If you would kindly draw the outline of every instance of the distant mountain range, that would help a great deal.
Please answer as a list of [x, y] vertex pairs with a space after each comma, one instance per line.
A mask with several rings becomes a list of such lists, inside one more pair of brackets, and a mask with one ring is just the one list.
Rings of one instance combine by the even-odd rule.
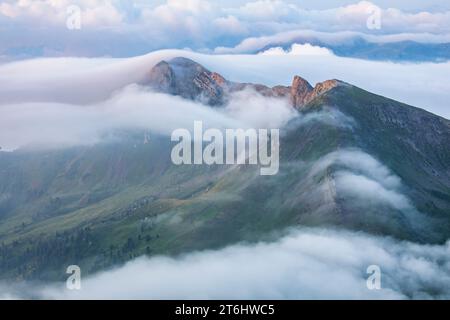
[[[307, 33], [285, 40], [274, 40], [269, 43], [260, 45], [252, 48], [240, 48], [240, 46], [223, 48], [216, 48], [217, 53], [259, 53], [274, 47], [281, 47], [286, 50], [290, 48], [292, 44], [303, 44], [307, 43], [316, 46], [327, 48], [333, 51], [337, 56], [381, 61], [430, 62], [442, 62], [450, 60], [450, 42], [443, 40], [440, 42], [425, 42], [415, 41], [411, 39], [386, 41], [377, 41], [374, 35], [373, 40], [369, 41], [362, 36], [354, 35], [345, 36], [337, 35], [337, 41], [330, 37], [325, 37], [309, 35]], [[63, 56], [66, 51], [64, 48], [39, 44], [34, 46], [20, 46], [3, 49], [0, 48], [0, 55], [5, 61], [23, 59], [28, 59], [36, 57]], [[143, 44], [137, 47], [131, 46], [116, 46], [112, 55], [114, 57], [126, 57], [146, 54], [148, 51], [148, 45]], [[91, 55], [96, 56], [111, 55], [111, 47], [98, 47]], [[70, 47], [73, 56], [85, 56], [90, 54], [77, 46]], [[340, 37], [344, 37], [344, 41], [339, 41]]]
[[264, 85], [232, 82], [191, 60], [181, 57], [159, 63], [150, 70], [141, 84], [157, 91], [201, 102], [214, 108], [224, 107], [236, 91], [253, 90], [264, 96], [288, 99], [299, 115], [282, 128], [279, 175], [269, 177], [260, 176], [255, 166], [174, 166], [170, 160], [171, 143], [167, 138], [150, 133], [150, 140], [143, 139], [144, 133], [139, 131], [124, 131], [117, 134], [121, 139], [95, 145], [47, 151], [18, 150], [10, 153], [0, 152], [0, 278], [15, 279], [65, 279], [65, 268], [76, 261], [88, 273], [122, 263], [140, 255], [175, 254], [196, 250], [216, 248], [241, 241], [256, 241], [275, 237], [288, 228], [298, 226], [322, 226], [355, 230], [423, 243], [441, 243], [447, 240], [450, 232], [450, 121], [425, 111], [369, 92], [339, 80], [329, 80], [313, 86], [299, 76], [295, 76], [291, 86], [268, 87]]
[[[396, 35], [392, 35], [391, 40], [389, 35], [381, 36], [377, 39], [377, 36], [362, 35], [347, 33], [341, 34], [335, 38], [330, 37], [326, 34], [320, 34], [316, 35], [305, 32], [298, 32], [298, 34], [282, 35], [279, 39], [272, 37], [258, 44], [256, 41], [248, 46], [241, 44], [233, 48], [222, 48], [218, 49], [218, 53], [259, 53], [275, 47], [280, 47], [288, 51], [293, 44], [309, 44], [329, 49], [336, 55], [342, 57], [357, 58], [361, 59], [387, 61], [432, 62], [441, 62], [450, 60], [450, 43], [442, 39], [438, 42], [423, 42], [405, 38], [402, 40], [400, 35], [395, 39]], [[432, 38], [431, 34], [428, 38]]]

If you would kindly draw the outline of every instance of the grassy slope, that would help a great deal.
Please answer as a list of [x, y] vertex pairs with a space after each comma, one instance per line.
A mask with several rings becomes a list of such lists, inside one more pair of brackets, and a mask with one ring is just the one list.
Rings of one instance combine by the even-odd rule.
[[[323, 225], [343, 227], [418, 241], [440, 241], [448, 237], [450, 204], [449, 151], [444, 146], [448, 138], [448, 123], [436, 124], [436, 117], [429, 118], [424, 112], [403, 114], [403, 108], [411, 108], [353, 87], [335, 89], [317, 99], [304, 109], [306, 113], [330, 106], [357, 120], [357, 125], [352, 130], [331, 126], [315, 121], [291, 128], [281, 142], [281, 166], [279, 175], [271, 177], [258, 176], [258, 169], [251, 166], [226, 166], [222, 167], [174, 166], [170, 164], [170, 146], [165, 139], [154, 139], [146, 146], [139, 137], [131, 136], [120, 142], [53, 152], [0, 154], [0, 192], [0, 255], [0, 278], [64, 279], [67, 265], [78, 263], [86, 274], [119, 263], [143, 254], [176, 254], [198, 249], [215, 248], [239, 241], [255, 241], [294, 225]], [[311, 176], [310, 169], [315, 161], [330, 152], [345, 147], [357, 147], [375, 156], [401, 177], [406, 187], [405, 191], [420, 210], [440, 222], [428, 228], [426, 236], [418, 234], [398, 215], [387, 214], [392, 208], [357, 203], [343, 197], [334, 187], [333, 175], [336, 168], [330, 168]], [[442, 130], [441, 137], [422, 137], [430, 132]], [[423, 132], [411, 132], [420, 126]]]

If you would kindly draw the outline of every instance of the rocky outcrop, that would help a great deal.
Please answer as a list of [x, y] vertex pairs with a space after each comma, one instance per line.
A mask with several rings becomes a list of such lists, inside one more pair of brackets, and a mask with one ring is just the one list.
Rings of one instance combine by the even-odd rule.
[[311, 100], [320, 95], [340, 85], [345, 85], [345, 83], [341, 81], [333, 79], [334, 80], [327, 80], [323, 82], [316, 84], [310, 98]]
[[163, 92], [171, 94], [175, 94], [175, 86], [176, 88], [175, 79], [175, 75], [172, 69], [168, 63], [164, 61], [161, 61], [151, 70], [146, 81], [148, 83], [157, 91]]
[[155, 65], [144, 80], [143, 84], [150, 86], [156, 91], [179, 96], [192, 100], [197, 100], [209, 105], [219, 105], [224, 103], [224, 92], [227, 86], [227, 82], [223, 77], [216, 73], [211, 72], [199, 64], [189, 59], [178, 57], [167, 62], [162, 61]]
[[310, 95], [313, 91], [313, 87], [304, 79], [299, 76], [295, 76], [293, 80], [292, 85], [290, 89], [290, 97], [293, 107], [298, 108], [306, 104], [309, 99], [310, 99]]
[[231, 82], [218, 73], [210, 71], [199, 64], [189, 59], [181, 57], [177, 57], [168, 61], [162, 61], [153, 67], [142, 83], [148, 86], [159, 92], [180, 96], [184, 98], [197, 101], [212, 106], [220, 106], [226, 104], [233, 92], [245, 90], [253, 90], [266, 97], [285, 98], [289, 100], [294, 108], [298, 109], [310, 102], [320, 95], [343, 83], [337, 80], [329, 80], [319, 83], [314, 88], [304, 79], [299, 76], [295, 76], [291, 86], [278, 86], [270, 87], [260, 84]]

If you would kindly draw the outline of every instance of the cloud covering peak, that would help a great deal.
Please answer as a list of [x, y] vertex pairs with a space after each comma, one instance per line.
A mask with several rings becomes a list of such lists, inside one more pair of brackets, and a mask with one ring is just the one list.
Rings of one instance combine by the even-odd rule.
[[[215, 124], [237, 121], [243, 126], [264, 126], [284, 123], [293, 115], [284, 101], [274, 102], [270, 99], [263, 99], [252, 93], [236, 95], [224, 114], [194, 103], [177, 98], [151, 92], [136, 85], [158, 62], [180, 56], [189, 58], [222, 75], [229, 80], [239, 82], [261, 83], [270, 86], [291, 84], [294, 75], [300, 75], [312, 83], [337, 78], [365, 89], [427, 110], [450, 119], [447, 102], [450, 98], [450, 85], [447, 80], [450, 69], [450, 63], [405, 64], [367, 61], [337, 57], [330, 52], [318, 55], [317, 50], [325, 53], [325, 49], [312, 46], [299, 45], [288, 51], [279, 49], [273, 54], [247, 55], [209, 55], [180, 50], [155, 51], [147, 55], [123, 59], [101, 58], [54, 58], [27, 60], [0, 65], [0, 144], [5, 150], [36, 141], [48, 141], [48, 137], [61, 138], [71, 144], [77, 141], [90, 141], [105, 129], [120, 125], [136, 125], [140, 128], [145, 125], [162, 130], [160, 120], [155, 120], [155, 112], [170, 125], [190, 127], [194, 116], [203, 116], [207, 119], [215, 119]], [[192, 108], [192, 117], [186, 117], [181, 123], [176, 115], [178, 108]], [[168, 133], [172, 127], [168, 125], [163, 133]], [[86, 140], [86, 134], [92, 138]]]

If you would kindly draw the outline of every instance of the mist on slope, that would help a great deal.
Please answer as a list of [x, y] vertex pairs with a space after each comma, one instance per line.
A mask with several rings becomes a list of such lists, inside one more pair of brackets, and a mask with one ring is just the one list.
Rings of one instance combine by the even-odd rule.
[[[82, 299], [411, 299], [450, 298], [450, 242], [443, 245], [422, 245], [385, 238], [375, 237], [362, 233], [316, 229], [300, 229], [289, 233], [276, 242], [263, 242], [256, 244], [238, 244], [220, 250], [197, 252], [173, 258], [165, 257], [139, 258], [123, 266], [82, 279], [81, 290], [77, 291], [66, 290], [64, 282], [59, 284], [15, 287], [3, 285], [1, 298]], [[381, 289], [369, 290], [367, 286], [367, 267], [377, 265], [381, 271]]]
[[[220, 249], [188, 253], [177, 257], [156, 256], [151, 258], [143, 256], [119, 267], [83, 277], [81, 291], [66, 290], [65, 283], [38, 284], [34, 283], [2, 284], [0, 298], [7, 299], [29, 298], [48, 299], [432, 299], [450, 299], [450, 241], [440, 245], [417, 244], [388, 237], [375, 236], [362, 232], [353, 232], [334, 229], [298, 227], [283, 231], [278, 230], [268, 237], [275, 240], [256, 243], [241, 243]], [[335, 176], [336, 193], [344, 196], [353, 195], [353, 201], [363, 203], [383, 203], [404, 213], [410, 224], [420, 222], [420, 216], [406, 195], [402, 194], [402, 180], [375, 158], [357, 149], [344, 149], [326, 155], [314, 163], [308, 175], [313, 176], [332, 166], [339, 166]], [[367, 286], [368, 268], [375, 265], [381, 269], [381, 289], [370, 290]], [[318, 184], [308, 197], [314, 197], [323, 190], [324, 185]], [[303, 162], [287, 164], [291, 166], [305, 166]]]
[[118, 129], [141, 129], [170, 137], [172, 131], [178, 128], [193, 129], [194, 120], [202, 120], [204, 129], [211, 128], [278, 128], [297, 115], [285, 99], [265, 98], [255, 91], [247, 90], [232, 96], [230, 103], [224, 109], [214, 109], [196, 102], [183, 99], [179, 97], [153, 92], [139, 85], [132, 84], [122, 89], [114, 92], [111, 97], [104, 101], [86, 105], [72, 104], [57, 102], [31, 102], [0, 105], [0, 146], [7, 150], [25, 146], [40, 148], [68, 147], [76, 145], [89, 145], [104, 141], [111, 131]]

